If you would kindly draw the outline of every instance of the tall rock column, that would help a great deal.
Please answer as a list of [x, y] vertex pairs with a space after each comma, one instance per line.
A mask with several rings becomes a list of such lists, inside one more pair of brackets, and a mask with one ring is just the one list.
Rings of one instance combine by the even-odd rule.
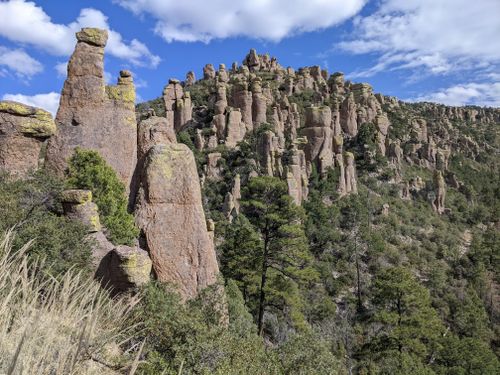
[[184, 126], [192, 119], [192, 104], [191, 97], [189, 92], [184, 93], [183, 89], [179, 80], [175, 79], [170, 79], [168, 84], [164, 89], [163, 94], [163, 98], [165, 105], [167, 119], [173, 126], [176, 132], [181, 131]]
[[93, 28], [85, 28], [76, 34], [78, 42], [68, 65], [68, 74], [61, 94], [60, 105], [55, 121], [57, 126], [57, 134], [50, 139], [47, 149], [47, 157], [46, 162], [48, 169], [62, 176], [67, 166], [67, 161], [72, 155], [76, 147], [95, 150], [111, 165], [125, 185], [130, 188], [135, 167], [137, 154], [135, 104], [135, 90], [130, 71], [121, 71], [117, 86], [105, 86], [103, 61], [104, 51], [108, 36], [107, 31]]
[[[202, 205], [200, 183], [193, 154], [187, 146], [168, 139], [168, 137], [147, 137], [148, 131], [144, 139], [140, 138], [139, 149], [144, 150], [149, 147], [145, 157], [135, 210], [136, 222], [142, 232], [144, 243], [148, 250], [153, 263], [153, 269], [159, 281], [172, 283], [177, 286], [182, 298], [186, 300], [196, 297], [201, 290], [217, 282], [218, 266], [213, 241], [209, 234]], [[171, 128], [163, 133], [172, 134]]]
[[302, 131], [302, 135], [306, 136], [308, 141], [304, 149], [307, 162], [316, 163], [319, 172], [322, 174], [326, 173], [327, 169], [333, 166], [333, 132], [331, 127], [332, 121], [332, 116], [331, 109], [325, 105], [320, 107], [310, 107], [306, 108], [305, 127]]
[[247, 131], [253, 130], [252, 109], [252, 93], [248, 91], [248, 83], [246, 79], [239, 78], [233, 86], [232, 101], [232, 106], [240, 109], [242, 116], [242, 120], [246, 127]]

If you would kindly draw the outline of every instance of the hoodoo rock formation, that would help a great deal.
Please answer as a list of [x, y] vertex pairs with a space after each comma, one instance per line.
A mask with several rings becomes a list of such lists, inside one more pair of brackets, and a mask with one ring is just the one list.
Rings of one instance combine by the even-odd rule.
[[130, 188], [136, 163], [137, 147], [136, 135], [137, 129], [135, 114], [135, 89], [132, 78], [131, 73], [127, 71], [121, 71], [117, 86], [105, 86], [103, 61], [104, 55], [104, 50], [108, 37], [107, 31], [93, 28], [85, 28], [76, 34], [78, 42], [68, 64], [68, 75], [61, 94], [60, 105], [55, 121], [57, 126], [57, 133], [50, 139], [47, 149], [46, 165], [48, 169], [62, 176], [67, 166], [67, 162], [76, 147], [95, 150], [113, 167], [127, 188]]
[[[217, 281], [218, 267], [213, 241], [209, 236], [201, 199], [200, 183], [193, 154], [187, 146], [162, 137], [158, 139], [145, 137], [139, 139], [139, 150], [145, 150], [149, 144], [142, 170], [139, 192], [135, 209], [136, 221], [144, 236], [144, 244], [147, 248], [152, 260], [154, 273], [160, 281], [171, 283], [179, 287], [179, 292], [184, 299], [193, 298], [203, 289]], [[151, 123], [162, 124], [160, 120], [149, 119]]]
[[9, 101], [0, 101], [0, 171], [8, 172], [18, 177], [22, 177], [26, 176], [28, 172], [38, 170], [39, 164], [40, 154], [44, 140], [54, 134], [57, 129], [50, 113], [40, 109]]

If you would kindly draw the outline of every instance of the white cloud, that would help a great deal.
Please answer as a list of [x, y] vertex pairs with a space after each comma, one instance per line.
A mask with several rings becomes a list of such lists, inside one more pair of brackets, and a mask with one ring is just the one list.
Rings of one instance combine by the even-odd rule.
[[22, 49], [10, 49], [4, 46], [0, 46], [0, 74], [5, 75], [8, 71], [13, 72], [17, 76], [23, 78], [29, 78], [43, 70], [43, 67], [41, 63], [30, 56]]
[[51, 92], [44, 94], [37, 94], [32, 96], [20, 94], [7, 94], [3, 95], [2, 100], [9, 100], [18, 102], [26, 104], [32, 106], [41, 108], [47, 110], [55, 117], [59, 104], [60, 94], [55, 92]]
[[436, 102], [448, 105], [457, 106], [470, 105], [474, 105], [494, 107], [500, 107], [500, 82], [496, 82], [492, 83], [469, 83], [457, 85], [413, 98], [409, 101], [423, 101]]
[[60, 62], [55, 65], [54, 68], [56, 70], [58, 78], [66, 78], [67, 74], [67, 67], [68, 63], [66, 62]]
[[90, 8], [82, 9], [78, 18], [73, 22], [67, 25], [54, 23], [44, 10], [33, 2], [29, 2], [25, 0], [0, 1], [0, 35], [12, 41], [35, 46], [51, 54], [59, 56], [67, 56], [73, 51], [75, 40], [74, 34], [83, 27], [99, 27], [109, 30], [109, 38], [106, 50], [109, 54], [128, 61], [135, 65], [141, 66], [145, 65], [155, 67], [159, 64], [160, 58], [150, 52], [146, 45], [135, 39], [131, 40], [130, 43], [125, 42], [119, 33], [110, 29], [107, 17], [98, 10]]
[[367, 0], [305, 0], [220, 0], [208, 2], [204, 0], [115, 0], [115, 2], [139, 15], [147, 13], [157, 20], [154, 31], [169, 42], [176, 41], [192, 42], [197, 41], [208, 42], [213, 39], [241, 36], [277, 41], [291, 35], [326, 28], [342, 22], [358, 13]]
[[405, 69], [420, 69], [429, 74], [444, 74], [461, 70], [484, 68], [495, 66], [500, 60], [500, 23], [498, 19], [500, 12], [500, 1], [496, 0], [382, 0], [377, 11], [369, 16], [355, 18], [353, 38], [339, 44], [342, 49], [356, 54], [379, 53], [378, 63], [370, 69], [352, 75], [358, 77], [367, 77], [384, 70]]

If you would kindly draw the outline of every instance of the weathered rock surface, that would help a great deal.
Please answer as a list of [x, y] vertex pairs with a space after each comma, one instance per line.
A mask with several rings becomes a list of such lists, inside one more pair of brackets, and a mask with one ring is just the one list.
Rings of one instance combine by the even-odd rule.
[[163, 99], [165, 106], [167, 120], [177, 133], [182, 130], [192, 119], [192, 105], [190, 93], [184, 91], [180, 81], [174, 79], [170, 79], [168, 85], [164, 88], [163, 95]]
[[150, 279], [152, 264], [147, 252], [136, 246], [126, 246], [124, 245], [116, 246], [107, 239], [101, 227], [97, 205], [92, 202], [92, 191], [84, 190], [73, 189], [62, 191], [61, 199], [65, 216], [72, 220], [78, 221], [88, 226], [89, 234], [88, 238], [92, 244], [92, 261], [95, 271], [95, 276], [101, 283], [105, 287], [111, 289], [113, 293], [120, 293], [146, 284]]
[[41, 109], [10, 101], [0, 101], [0, 171], [7, 172], [18, 177], [25, 177], [29, 172], [37, 169], [39, 165], [40, 152], [44, 141], [55, 133], [56, 127], [51, 114]]
[[156, 144], [151, 147], [146, 156], [135, 211], [136, 221], [144, 236], [144, 241], [152, 260], [154, 273], [160, 281], [172, 283], [177, 286], [181, 295], [185, 299], [194, 298], [201, 290], [217, 281], [218, 267], [213, 242], [209, 235], [202, 205], [200, 184], [193, 154], [186, 145], [169, 142]]
[[137, 151], [135, 105], [135, 90], [130, 71], [121, 71], [117, 86], [105, 86], [103, 61], [104, 49], [107, 39], [107, 31], [98, 29], [86, 28], [77, 33], [77, 44], [68, 64], [68, 75], [61, 94], [60, 105], [55, 121], [57, 126], [57, 134], [50, 139], [47, 149], [46, 166], [54, 172], [62, 176], [67, 166], [67, 162], [76, 147], [95, 150], [111, 165], [129, 190], [135, 168]]

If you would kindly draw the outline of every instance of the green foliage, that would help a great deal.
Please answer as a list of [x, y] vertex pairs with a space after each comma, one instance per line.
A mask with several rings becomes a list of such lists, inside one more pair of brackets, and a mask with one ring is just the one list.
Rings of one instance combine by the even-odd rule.
[[93, 194], [93, 200], [98, 206], [101, 219], [108, 231], [109, 239], [116, 244], [126, 244], [131, 245], [140, 233], [135, 225], [133, 216], [127, 212], [127, 206], [128, 204], [124, 185], [118, 178], [115, 172], [96, 151], [89, 150], [85, 150], [77, 148], [74, 154], [69, 161], [67, 185], [71, 188], [84, 189], [91, 190]]
[[428, 290], [419, 284], [408, 270], [402, 267], [394, 267], [380, 272], [375, 279], [372, 290], [372, 302], [375, 307], [375, 312], [371, 320], [375, 324], [383, 327], [378, 330], [379, 334], [372, 339], [369, 345], [372, 352], [387, 355], [388, 351], [397, 351], [401, 353], [408, 353], [422, 360], [428, 360], [434, 351], [439, 348], [439, 340], [444, 331], [443, 325], [432, 307]]
[[241, 298], [233, 287], [229, 287], [228, 300], [229, 312], [241, 314], [242, 315], [230, 317], [230, 325], [227, 329], [220, 325], [218, 320], [219, 314], [216, 306], [206, 302], [213, 300], [209, 295], [215, 291], [210, 290], [195, 300], [183, 305], [178, 296], [164, 285], [157, 283], [150, 283], [144, 291], [140, 306], [136, 311], [136, 320], [142, 323], [140, 334], [147, 338], [146, 351], [146, 362], [139, 367], [139, 374], [178, 374], [182, 368], [182, 373], [191, 374], [279, 374], [279, 361], [273, 352], [266, 351], [262, 340], [253, 332], [257, 331], [246, 318]]
[[[305, 322], [301, 311], [302, 307], [299, 289], [300, 284], [311, 282], [316, 279], [317, 275], [311, 265], [312, 258], [309, 251], [303, 228], [303, 211], [293, 203], [291, 198], [287, 193], [287, 185], [282, 181], [273, 177], [255, 177], [250, 180], [243, 191], [241, 203], [243, 213], [259, 235], [252, 235], [249, 225], [242, 219], [238, 224], [239, 230], [246, 230], [250, 234], [244, 239], [240, 238], [234, 250], [238, 252], [232, 259], [241, 259], [243, 267], [241, 272], [244, 277], [239, 280], [243, 285], [243, 289], [248, 291], [249, 297], [249, 303], [256, 315], [259, 331], [262, 332], [264, 312], [271, 307], [277, 313], [282, 313], [287, 305], [290, 310], [288, 317], [296, 328], [304, 328]], [[250, 253], [240, 250], [254, 247]]]
[[13, 179], [6, 175], [0, 175], [0, 232], [4, 232], [15, 226], [14, 246], [19, 248], [26, 243], [33, 241], [28, 252], [29, 258], [44, 258], [45, 262], [43, 264], [47, 272], [55, 276], [63, 273], [72, 268], [88, 273], [90, 272], [90, 251], [91, 243], [85, 239], [88, 232], [87, 228], [80, 223], [69, 220], [62, 215], [62, 208], [59, 198], [59, 194], [63, 189], [63, 182], [43, 172], [39, 172], [25, 180]]

